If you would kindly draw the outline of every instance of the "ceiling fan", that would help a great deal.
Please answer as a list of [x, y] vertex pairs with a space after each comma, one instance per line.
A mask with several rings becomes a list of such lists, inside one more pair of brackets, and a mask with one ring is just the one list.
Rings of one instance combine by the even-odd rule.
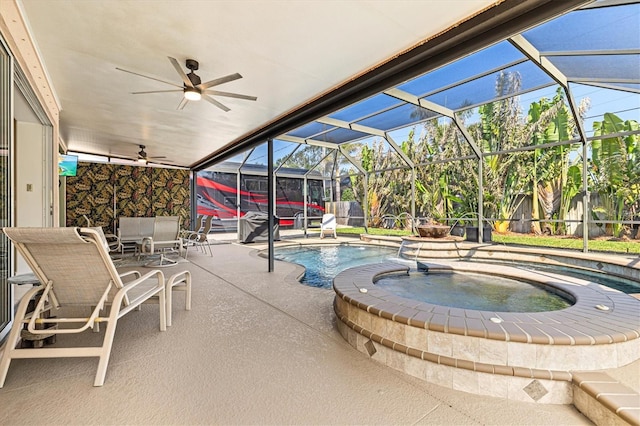
[[203, 99], [216, 106], [226, 112], [231, 110], [211, 96], [218, 96], [234, 98], [253, 101], [257, 101], [257, 97], [234, 93], [211, 90], [209, 88], [242, 78], [241, 74], [235, 73], [202, 83], [200, 78], [194, 71], [198, 70], [199, 66], [198, 61], [191, 59], [186, 59], [186, 68], [190, 70], [188, 74], [184, 72], [176, 59], [168, 56], [168, 58], [182, 79], [183, 84], [181, 85], [163, 80], [158, 78], [141, 74], [131, 71], [116, 67], [116, 69], [122, 71], [171, 85], [180, 89], [134, 92], [131, 94], [145, 94], [175, 92], [183, 92], [183, 96], [177, 108], [178, 110], [182, 110], [189, 101], [197, 101]]
[[137, 161], [141, 163], [147, 163], [151, 160], [156, 159], [161, 159], [168, 158], [165, 156], [150, 156], [146, 153], [144, 145], [139, 145], [140, 149], [140, 150], [137, 155]]

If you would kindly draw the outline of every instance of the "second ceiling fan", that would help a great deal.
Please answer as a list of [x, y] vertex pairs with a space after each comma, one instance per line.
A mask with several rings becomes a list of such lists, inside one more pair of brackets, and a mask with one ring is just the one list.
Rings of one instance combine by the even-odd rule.
[[209, 88], [242, 78], [240, 74], [236, 73], [225, 76], [202, 83], [200, 78], [194, 71], [198, 70], [199, 66], [198, 61], [191, 59], [186, 59], [186, 66], [190, 71], [188, 74], [184, 72], [177, 60], [169, 56], [168, 58], [182, 79], [183, 83], [182, 85], [170, 82], [154, 77], [145, 75], [117, 67], [115, 69], [157, 81], [177, 87], [179, 89], [132, 92], [132, 94], [147, 94], [156, 93], [183, 92], [184, 95], [176, 109], [182, 110], [189, 101], [196, 101], [203, 99], [216, 106], [226, 112], [231, 110], [211, 96], [219, 96], [254, 101], [258, 98], [254, 96], [250, 96], [234, 93], [212, 90]]
[[145, 164], [152, 160], [157, 159], [164, 159], [167, 157], [163, 156], [150, 156], [146, 153], [145, 149], [145, 145], [139, 145], [140, 149], [141, 150], [137, 153], [137, 157], [136, 159], [138, 162], [145, 163]]

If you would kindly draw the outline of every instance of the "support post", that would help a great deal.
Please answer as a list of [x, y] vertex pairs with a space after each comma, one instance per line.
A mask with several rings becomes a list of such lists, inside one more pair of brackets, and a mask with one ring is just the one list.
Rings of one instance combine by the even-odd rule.
[[483, 242], [483, 180], [483, 157], [481, 154], [478, 159], [478, 242], [481, 243]]
[[415, 167], [412, 167], [411, 170], [411, 213], [411, 221], [412, 219], [411, 228], [411, 232], [414, 232], [414, 228], [417, 224], [415, 211], [416, 209], [416, 201], [415, 203], [416, 197], [415, 188], [416, 172]]
[[305, 175], [303, 179], [303, 210], [303, 223], [304, 235], [305, 239], [307, 237], [308, 215], [308, 180], [306, 174]]
[[268, 209], [268, 272], [274, 272], [274, 234], [273, 230], [275, 222], [274, 220], [275, 204], [274, 200], [275, 194], [275, 181], [273, 159], [273, 140], [269, 139], [267, 143], [268, 147], [268, 159], [267, 163], [268, 171], [267, 175], [268, 183]]
[[365, 233], [368, 233], [368, 173], [364, 173], [364, 188], [363, 205], [364, 221], [364, 225]]
[[583, 238], [583, 252], [586, 253], [588, 252], [589, 217], [589, 206], [590, 198], [588, 188], [588, 183], [587, 158], [588, 152], [587, 147], [587, 143], [584, 138], [582, 141], [582, 154], [583, 162], [582, 173], [583, 195], [583, 209], [582, 216]]
[[241, 204], [242, 200], [241, 189], [241, 172], [239, 168], [236, 173], [236, 228], [239, 232], [240, 228], [239, 221], [241, 217]]

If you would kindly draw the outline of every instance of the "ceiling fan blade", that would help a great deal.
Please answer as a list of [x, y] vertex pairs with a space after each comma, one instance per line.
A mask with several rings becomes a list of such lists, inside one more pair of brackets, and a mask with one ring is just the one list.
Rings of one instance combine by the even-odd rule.
[[165, 156], [150, 156], [146, 158], [150, 159], [164, 159], [168, 157]]
[[185, 98], [183, 97], [180, 102], [177, 108], [177, 110], [182, 110], [189, 101]]
[[220, 96], [235, 98], [246, 100], [255, 101], [257, 100], [257, 97], [227, 92], [216, 91], [214, 90], [213, 90], [206, 91], [206, 94]]
[[111, 153], [111, 152], [105, 155], [111, 158], [115, 158], [120, 159], [135, 161], [139, 157], [135, 157], [128, 155], [126, 155], [118, 153]]
[[125, 72], [139, 76], [145, 78], [161, 82], [167, 84], [180, 88], [182, 88], [183, 87], [174, 83], [165, 81], [158, 78], [153, 77], [145, 75], [131, 71], [116, 67], [116, 69]]
[[202, 98], [221, 109], [226, 112], [230, 111], [230, 109], [221, 103], [217, 101], [209, 96], [203, 93]]
[[168, 57], [170, 61], [176, 70], [178, 72], [184, 83], [187, 87], [193, 87], [192, 83], [186, 74], [182, 69], [180, 65], [176, 59], [171, 57]]
[[177, 92], [183, 92], [183, 90], [181, 89], [172, 89], [170, 90], [149, 91], [133, 92], [130, 93], [133, 94], [147, 94], [158, 93]]
[[217, 85], [236, 80], [242, 78], [242, 77], [239, 73], [235, 73], [229, 75], [212, 80], [209, 81], [201, 84], [197, 86], [199, 89], [204, 90]]

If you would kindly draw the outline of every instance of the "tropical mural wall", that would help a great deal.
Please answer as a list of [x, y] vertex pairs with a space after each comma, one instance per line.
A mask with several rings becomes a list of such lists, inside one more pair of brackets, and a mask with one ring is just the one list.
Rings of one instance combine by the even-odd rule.
[[189, 229], [190, 211], [189, 170], [157, 168], [101, 163], [79, 162], [76, 177], [66, 177], [66, 226], [87, 226], [86, 216], [91, 222], [92, 226], [101, 226], [105, 231], [114, 232], [118, 216], [132, 217], [181, 216], [181, 226], [185, 229]]

